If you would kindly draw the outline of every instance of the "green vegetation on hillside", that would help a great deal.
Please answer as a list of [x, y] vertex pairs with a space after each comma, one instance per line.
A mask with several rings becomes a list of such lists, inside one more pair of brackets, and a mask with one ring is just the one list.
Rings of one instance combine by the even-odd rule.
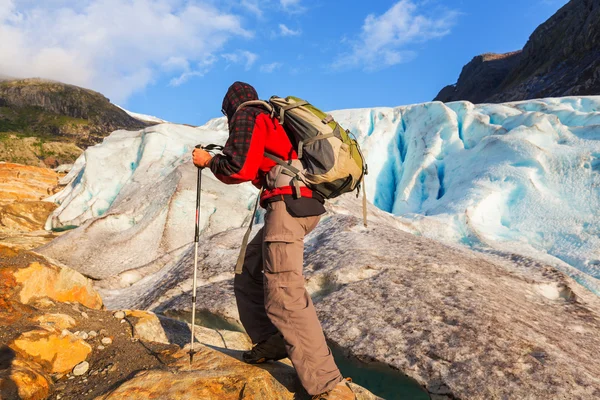
[[114, 130], [122, 129], [137, 130], [149, 125], [132, 117], [99, 93], [72, 85], [38, 79], [0, 81], [0, 161], [18, 162], [31, 165], [66, 163], [72, 162], [86, 147], [99, 143]]

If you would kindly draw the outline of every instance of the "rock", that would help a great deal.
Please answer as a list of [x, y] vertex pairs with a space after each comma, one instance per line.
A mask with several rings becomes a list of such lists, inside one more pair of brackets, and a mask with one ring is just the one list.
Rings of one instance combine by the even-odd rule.
[[43, 366], [47, 364], [48, 370], [52, 373], [63, 373], [71, 371], [74, 366], [85, 360], [92, 350], [91, 346], [75, 335], [71, 334], [65, 336], [43, 330], [33, 330], [22, 334], [9, 345], [17, 354], [25, 359], [35, 361]]
[[102, 345], [98, 345], [97, 348], [99, 350], [104, 350], [105, 348], [106, 347]]
[[[260, 368], [246, 364], [232, 357], [200, 345], [190, 371], [187, 350], [183, 350], [175, 355], [180, 360], [171, 366], [177, 372], [154, 370], [140, 372], [108, 394], [98, 397], [97, 400], [121, 399], [126, 398], [131, 400], [153, 398], [178, 398], [183, 392], [188, 398], [230, 400], [247, 399], [265, 400], [270, 399], [284, 400], [297, 398], [295, 394], [299, 388], [294, 369], [281, 363], [265, 364]], [[366, 390], [358, 394], [357, 400], [378, 399]]]
[[101, 339], [101, 343], [104, 345], [108, 345], [112, 344], [113, 340], [109, 337], [106, 337]]
[[600, 45], [600, 2], [596, 0], [573, 0], [568, 2], [547, 21], [535, 30], [522, 51], [503, 55], [493, 55], [496, 59], [486, 60], [487, 55], [477, 57], [464, 67], [457, 84], [443, 89], [435, 99], [445, 102], [467, 100], [474, 102], [503, 102], [548, 97], [595, 95], [600, 93], [600, 56], [596, 50]]
[[87, 313], [86, 312], [82, 312], [81, 315], [83, 318], [88, 319], [89, 319], [89, 317]]
[[448, 102], [460, 100], [467, 100], [476, 104], [483, 103], [496, 89], [519, 63], [521, 56], [521, 51], [502, 54], [496, 54], [490, 53], [477, 56], [463, 68], [457, 83], [446, 87], [439, 93], [435, 99], [437, 101]]
[[64, 173], [68, 173], [73, 168], [73, 164], [62, 164], [60, 165], [54, 169], [54, 171], [60, 174]]
[[0, 162], [0, 204], [15, 201], [38, 201], [49, 196], [52, 192], [53, 188], [57, 186], [59, 177], [57, 173], [49, 169], [31, 166], [9, 163]]
[[77, 336], [84, 340], [87, 340], [89, 337], [88, 333], [83, 331], [81, 332], [79, 332], [79, 334]]
[[43, 161], [45, 165], [49, 168], [54, 169], [58, 167], [59, 166], [59, 162], [55, 157], [49, 156], [51, 157], [46, 157]]
[[52, 385], [50, 376], [42, 372], [41, 366], [33, 362], [19, 359], [14, 359], [8, 368], [0, 368], [0, 398], [5, 399], [40, 400], [48, 398], [51, 392]]
[[[196, 341], [204, 345], [233, 350], [238, 350], [245, 351], [252, 348], [252, 344], [249, 338], [246, 334], [240, 332], [218, 329], [212, 329], [196, 325], [194, 332]], [[183, 322], [162, 316], [159, 316], [161, 325], [170, 343], [176, 344], [182, 347], [188, 345], [190, 340], [190, 336], [191, 324]]]
[[67, 315], [63, 314], [45, 314], [38, 316], [35, 320], [40, 326], [68, 332], [67, 330], [75, 326], [76, 322], [73, 318]]
[[140, 340], [168, 344], [170, 342], [158, 317], [153, 313], [145, 311], [133, 310], [128, 310], [126, 313], [128, 320], [133, 320], [134, 337]]
[[4, 205], [0, 205], [0, 232], [29, 232], [43, 230], [48, 217], [58, 206], [53, 203], [41, 201], [20, 201], [11, 203]]
[[77, 302], [89, 308], [96, 309], [102, 308], [102, 301], [99, 295], [93, 288], [90, 280], [86, 278], [79, 273], [66, 267], [57, 267], [38, 255], [24, 250], [16, 250], [0, 245], [0, 255], [5, 254], [6, 259], [0, 268], [3, 273], [5, 283], [10, 279], [14, 282], [11, 287], [11, 292], [18, 292], [19, 302], [24, 304], [33, 303], [38, 299], [45, 298], [60, 302]]
[[34, 307], [39, 308], [50, 308], [55, 306], [55, 303], [51, 300], [47, 298], [42, 298], [38, 299], [35, 299], [32, 304]]
[[91, 331], [88, 333], [90, 338], [94, 338], [98, 336], [98, 333], [97, 332], [92, 330], [93, 331]]
[[72, 371], [73, 375], [76, 376], [81, 376], [85, 374], [89, 369], [89, 364], [87, 361], [83, 361], [75, 366]]
[[123, 311], [118, 311], [114, 313], [113, 316], [118, 319], [124, 319], [126, 317], [126, 313]]

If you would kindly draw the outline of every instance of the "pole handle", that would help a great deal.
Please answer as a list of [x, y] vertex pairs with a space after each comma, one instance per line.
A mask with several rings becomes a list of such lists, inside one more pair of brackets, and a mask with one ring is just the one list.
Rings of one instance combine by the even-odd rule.
[[195, 148], [200, 149], [202, 149], [209, 152], [218, 151], [222, 151], [224, 147], [224, 146], [214, 144], [210, 144], [205, 146], [201, 144], [199, 144], [195, 146]]

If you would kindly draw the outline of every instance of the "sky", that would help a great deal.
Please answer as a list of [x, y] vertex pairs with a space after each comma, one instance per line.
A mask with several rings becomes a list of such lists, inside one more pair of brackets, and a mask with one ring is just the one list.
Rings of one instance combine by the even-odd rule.
[[15, 77], [42, 77], [82, 86], [101, 92], [113, 102], [135, 112], [158, 116], [168, 121], [198, 125], [219, 116], [223, 97], [230, 84], [239, 79], [255, 86], [261, 98], [292, 95], [304, 98], [323, 110], [404, 105], [431, 101], [444, 86], [456, 82], [462, 67], [476, 55], [488, 52], [502, 53], [522, 49], [533, 30], [566, 4], [567, 0], [375, 0], [368, 1], [256, 0], [0, 0], [0, 75]]

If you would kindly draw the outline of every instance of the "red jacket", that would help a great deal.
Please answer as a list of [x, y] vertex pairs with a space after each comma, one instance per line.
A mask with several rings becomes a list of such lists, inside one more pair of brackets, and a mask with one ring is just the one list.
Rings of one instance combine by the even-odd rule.
[[[253, 87], [241, 82], [236, 82], [229, 89], [223, 101], [223, 112], [227, 115], [229, 124], [229, 137], [221, 155], [216, 155], [211, 162], [210, 166], [211, 170], [218, 179], [227, 184], [235, 184], [250, 181], [258, 188], [263, 187], [266, 174], [277, 164], [263, 155], [267, 152], [284, 160], [297, 159], [297, 154], [289, 138], [277, 119], [271, 118], [268, 111], [259, 106], [245, 107], [237, 111], [238, 107], [244, 102], [258, 99], [257, 93]], [[265, 190], [261, 198], [261, 203], [274, 196], [294, 194], [291, 185], [280, 188]], [[301, 187], [301, 193], [303, 197], [313, 198], [313, 192], [306, 187]]]

